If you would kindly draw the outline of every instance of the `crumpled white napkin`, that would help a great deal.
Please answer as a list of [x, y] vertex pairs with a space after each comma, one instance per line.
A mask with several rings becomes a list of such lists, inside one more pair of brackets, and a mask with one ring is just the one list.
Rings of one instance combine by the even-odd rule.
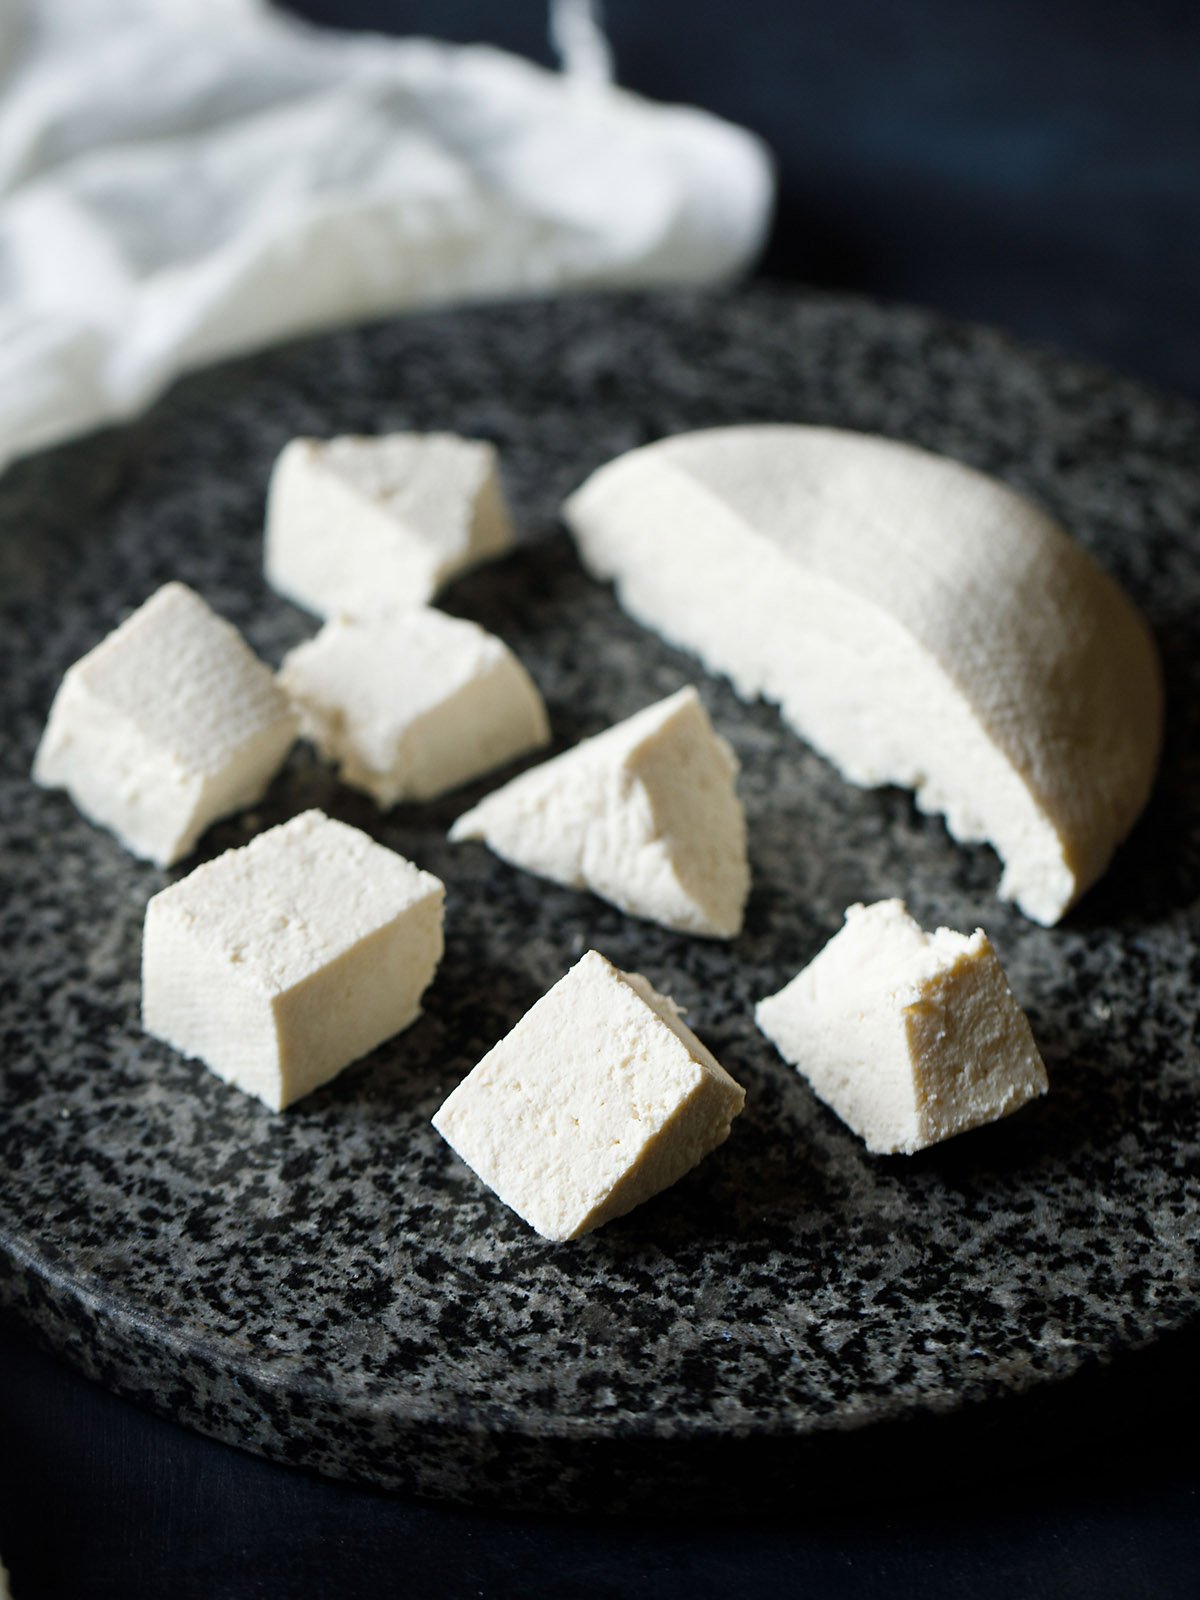
[[607, 49], [584, 0], [558, 0], [554, 29], [568, 68], [561, 76], [492, 48], [315, 31], [254, 0], [0, 0], [0, 467], [16, 455], [139, 410], [181, 370], [313, 329], [431, 304], [587, 287], [701, 283], [729, 277], [751, 261], [764, 235], [774, 189], [769, 157], [755, 137], [700, 111], [651, 104], [607, 82]]

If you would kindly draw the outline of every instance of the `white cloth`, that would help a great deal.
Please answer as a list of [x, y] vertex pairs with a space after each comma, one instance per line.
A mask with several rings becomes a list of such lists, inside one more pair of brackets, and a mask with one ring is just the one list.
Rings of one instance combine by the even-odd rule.
[[300, 333], [419, 306], [577, 288], [699, 283], [724, 279], [749, 264], [762, 240], [773, 196], [770, 158], [753, 136], [700, 111], [650, 104], [606, 82], [607, 50], [583, 3], [561, 0], [555, 30], [569, 70], [560, 76], [493, 48], [318, 31], [252, 0], [0, 0], [0, 467], [16, 455], [139, 410], [181, 370]]

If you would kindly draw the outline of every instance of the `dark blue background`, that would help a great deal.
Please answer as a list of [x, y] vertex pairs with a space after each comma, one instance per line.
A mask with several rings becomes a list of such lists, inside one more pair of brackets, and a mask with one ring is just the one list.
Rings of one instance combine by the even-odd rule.
[[[1193, 1330], [1049, 1392], [906, 1432], [864, 1434], [840, 1469], [786, 1519], [624, 1524], [476, 1514], [424, 1506], [271, 1466], [139, 1413], [34, 1351], [11, 1321], [0, 1321], [0, 1545], [21, 1599], [296, 1600], [390, 1596], [680, 1596], [773, 1595], [1152, 1600], [1200, 1596], [1200, 1339]], [[651, 96], [702, 104], [758, 131], [779, 158], [780, 207], [765, 266], [776, 275], [921, 303], [1052, 343], [1200, 398], [1200, 6], [1183, 1], [909, 0], [905, 3], [748, 1], [735, 5], [613, 0], [606, 10], [622, 82]], [[297, 0], [293, 8], [319, 20], [502, 44], [549, 62], [541, 0], [386, 3], [382, 0]]]
[[[753, 129], [769, 143], [779, 162], [780, 209], [764, 267], [779, 276], [912, 301], [1084, 353], [1179, 391], [1200, 397], [1200, 4], [1187, 0], [743, 0], [609, 0], [604, 9], [622, 83], [655, 98], [698, 104]], [[423, 0], [292, 0], [291, 9], [313, 19], [496, 43], [551, 62], [542, 0]]]

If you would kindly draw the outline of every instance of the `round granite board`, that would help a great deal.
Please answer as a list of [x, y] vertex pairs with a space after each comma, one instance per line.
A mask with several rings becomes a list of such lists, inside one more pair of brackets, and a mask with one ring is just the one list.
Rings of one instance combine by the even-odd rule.
[[[758, 292], [580, 300], [418, 317], [314, 340], [189, 378], [139, 422], [20, 464], [0, 482], [3, 706], [0, 897], [4, 1184], [0, 1185], [0, 1288], [51, 1345], [114, 1388], [210, 1433], [280, 1459], [429, 1493], [578, 1504], [618, 1481], [631, 1496], [740, 1440], [739, 1452], [1026, 1388], [1180, 1323], [1196, 1312], [1200, 1129], [1196, 1016], [1200, 666], [1200, 415], [1180, 404], [979, 331], [855, 301]], [[26, 773], [61, 672], [165, 579], [190, 582], [272, 662], [315, 625], [267, 589], [260, 576], [262, 498], [273, 457], [293, 434], [453, 429], [496, 440], [524, 542], [516, 555], [457, 584], [444, 603], [507, 638], [544, 688], [559, 749], [693, 680], [741, 759], [755, 882], [744, 935], [730, 946], [675, 935], [506, 867], [479, 845], [448, 846], [447, 825], [489, 785], [382, 816], [298, 747], [259, 810], [214, 828], [200, 853], [214, 854], [311, 805], [351, 822], [440, 875], [448, 886], [446, 957], [418, 1024], [284, 1115], [275, 1115], [139, 1032], [139, 944], [145, 900], [173, 876], [134, 859]], [[957, 456], [1041, 497], [1102, 560], [1150, 615], [1165, 657], [1170, 706], [1165, 764], [1153, 803], [1106, 879], [1057, 930], [1038, 928], [994, 897], [999, 865], [988, 849], [961, 849], [902, 792], [853, 790], [779, 722], [622, 615], [609, 591], [587, 580], [555, 519], [561, 498], [603, 460], [664, 433], [753, 419], [826, 423], [882, 432]], [[547, 1245], [481, 1186], [429, 1126], [429, 1117], [469, 1067], [589, 945], [669, 991], [749, 1095], [728, 1143], [673, 1189], [579, 1244]], [[815, 955], [851, 902], [902, 894], [923, 924], [989, 929], [1046, 1056], [1053, 1092], [1012, 1119], [907, 1160], [871, 1158], [754, 1029], [752, 1006]]]

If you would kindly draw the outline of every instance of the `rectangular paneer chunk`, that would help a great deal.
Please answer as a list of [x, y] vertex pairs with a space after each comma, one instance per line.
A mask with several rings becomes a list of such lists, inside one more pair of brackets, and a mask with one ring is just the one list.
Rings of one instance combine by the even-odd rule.
[[473, 623], [421, 607], [388, 616], [361, 620], [335, 619], [285, 658], [278, 680], [300, 710], [302, 730], [325, 758], [339, 762], [343, 781], [372, 795], [381, 807], [438, 796], [547, 743], [550, 729], [542, 697], [521, 663], [503, 642]]
[[428, 602], [454, 575], [508, 550], [514, 541], [512, 525], [500, 485], [495, 448], [492, 444], [442, 433], [400, 433], [377, 437], [345, 436], [326, 441], [301, 438], [289, 442], [277, 460], [270, 483], [266, 515], [265, 568], [267, 579], [278, 592], [319, 616], [370, 616]]
[[298, 719], [269, 669], [253, 653], [235, 629], [184, 584], [168, 583], [68, 670], [57, 693], [34, 763], [33, 776], [40, 785], [65, 788], [86, 817], [112, 831], [131, 852], [165, 867], [186, 856], [214, 820], [253, 804], [264, 792], [295, 739]]
[[595, 951], [589, 951], [474, 1068], [435, 1114], [434, 1126], [482, 1181], [544, 1237], [557, 1241], [573, 1239], [627, 1212], [675, 1182], [725, 1139], [746, 1098], [741, 1088], [681, 1020], [677, 1007], [638, 974], [622, 973]]
[[412, 1023], [441, 958], [444, 887], [439, 880], [353, 828], [310, 810], [201, 866], [149, 900], [143, 940], [143, 1024], [146, 1030], [278, 1111]]
[[1026, 1018], [1011, 993], [998, 958], [982, 929], [969, 936], [944, 928], [926, 935], [898, 899], [849, 907], [843, 928], [782, 991], [758, 1003], [757, 1024], [827, 1105], [877, 1153], [911, 1153], [978, 1125], [1000, 1119], [1048, 1089], [1046, 1072]]

